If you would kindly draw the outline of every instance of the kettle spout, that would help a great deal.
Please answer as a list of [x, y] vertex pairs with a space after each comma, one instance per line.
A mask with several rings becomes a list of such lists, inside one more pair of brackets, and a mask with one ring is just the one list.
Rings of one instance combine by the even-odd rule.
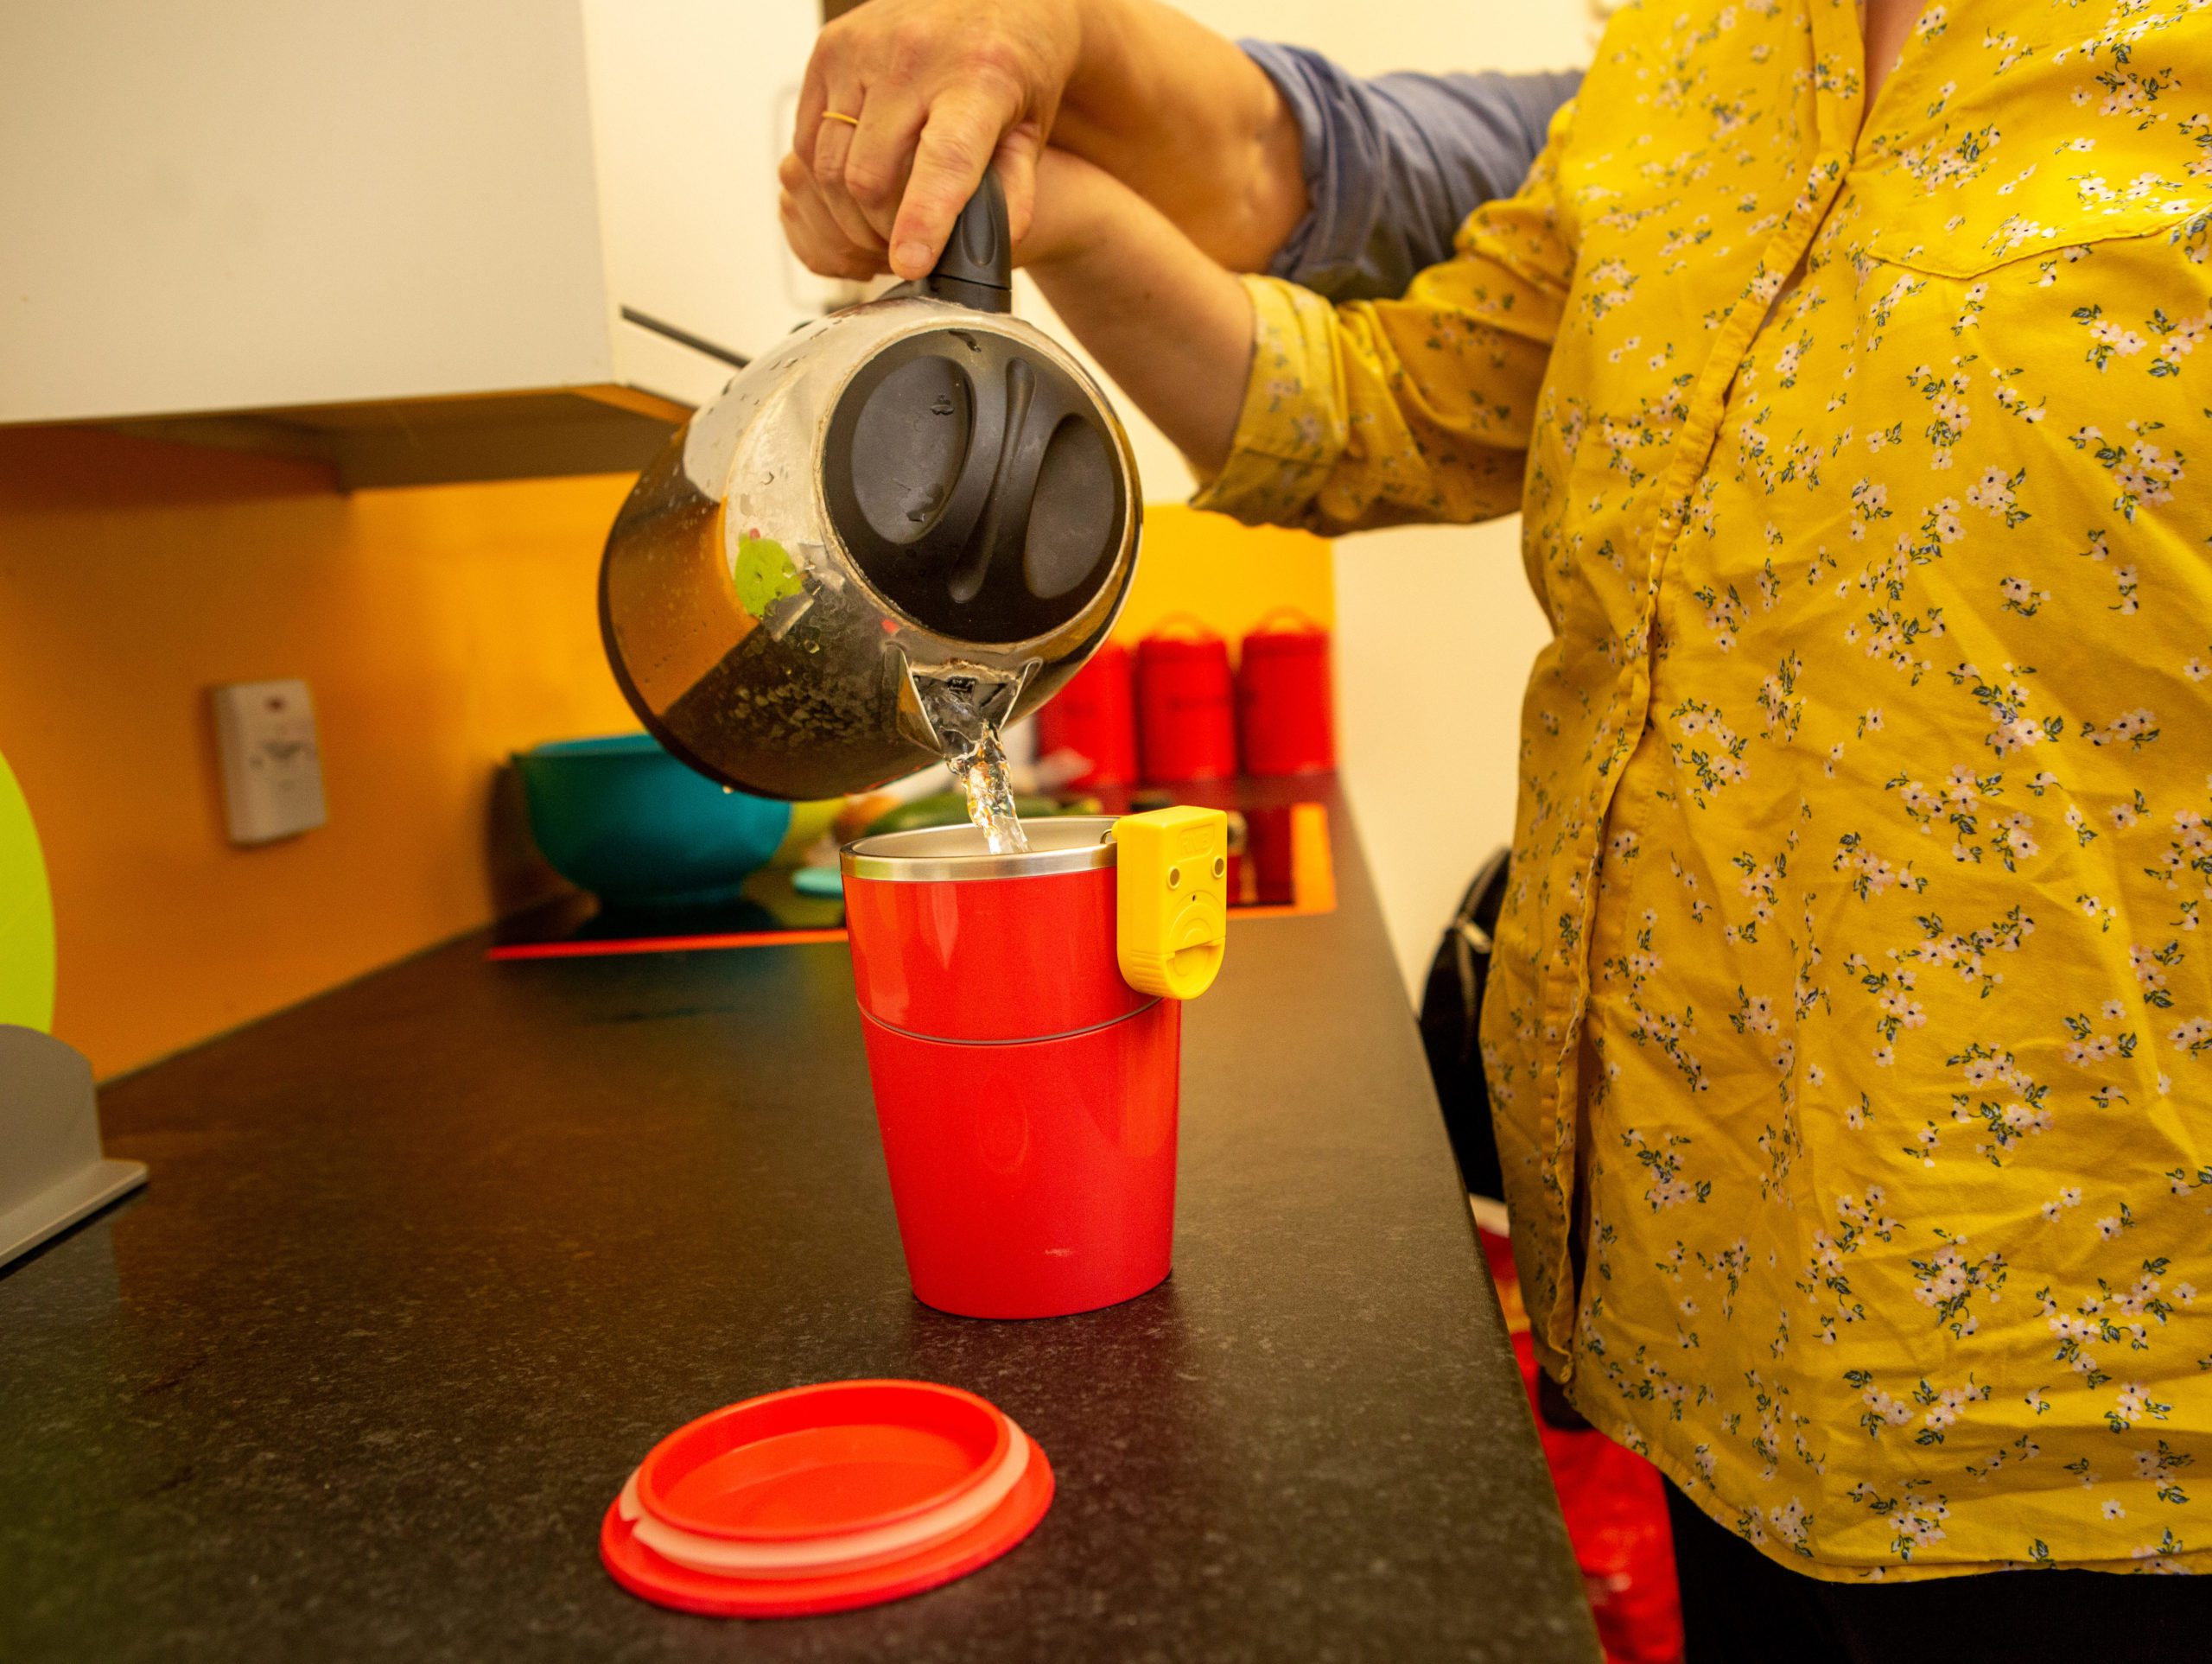
[[888, 650], [894, 658], [896, 722], [902, 735], [935, 757], [975, 744], [985, 727], [995, 730], [1010, 716], [1024, 690], [1042, 664], [1034, 657], [1012, 669], [999, 669], [956, 658], [932, 666], [918, 666], [907, 658], [902, 645], [893, 643]]

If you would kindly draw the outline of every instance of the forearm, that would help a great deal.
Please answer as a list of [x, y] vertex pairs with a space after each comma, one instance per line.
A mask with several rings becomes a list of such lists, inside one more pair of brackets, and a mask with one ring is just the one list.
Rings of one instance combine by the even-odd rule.
[[1088, 162], [1048, 151], [1040, 164], [1038, 220], [1021, 259], [1063, 321], [1120, 386], [1201, 472], [1217, 470], [1226, 458], [1242, 407], [1251, 352], [1252, 310], [1242, 282], [1192, 241], [1157, 208]]
[[1314, 292], [1273, 277], [1242, 279], [1253, 341], [1230, 448], [1204, 457], [1212, 476], [1193, 504], [1254, 524], [1298, 524], [1328, 535], [1412, 521], [1463, 522], [1512, 511], [1520, 504], [1550, 355], [1573, 278], [1576, 254], [1572, 220], [1560, 211], [1556, 163], [1563, 133], [1538, 161], [1516, 197], [1484, 205], [1463, 226], [1452, 257], [1416, 275], [1402, 298], [1332, 304]]
[[1213, 260], [1234, 271], [1261, 271], [1308, 211], [1299, 128], [1273, 81], [1233, 42], [1158, 0], [1078, 0], [1082, 44], [1050, 137], [1052, 145], [1098, 165], [1147, 200]]

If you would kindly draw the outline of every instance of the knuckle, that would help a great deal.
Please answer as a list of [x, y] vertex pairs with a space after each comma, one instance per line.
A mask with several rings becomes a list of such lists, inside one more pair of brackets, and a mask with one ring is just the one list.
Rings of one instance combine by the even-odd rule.
[[1018, 89], [1026, 78], [1026, 63], [1022, 49], [1006, 34], [989, 33], [975, 39], [967, 48], [964, 68], [968, 79], [981, 79], [1001, 89]]
[[885, 43], [890, 66], [917, 67], [938, 53], [944, 39], [939, 26], [910, 16], [901, 20], [890, 29]]
[[893, 171], [875, 157], [849, 159], [843, 172], [843, 181], [847, 190], [855, 201], [868, 206], [882, 206], [897, 195], [899, 181]]
[[952, 130], [932, 136], [927, 148], [926, 166], [939, 194], [951, 188], [944, 181], [979, 175], [990, 154], [972, 133], [966, 130]]

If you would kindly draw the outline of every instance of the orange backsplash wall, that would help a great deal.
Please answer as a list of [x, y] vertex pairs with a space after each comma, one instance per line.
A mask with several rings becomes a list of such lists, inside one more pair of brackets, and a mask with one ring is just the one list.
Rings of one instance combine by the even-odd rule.
[[[511, 750], [549, 737], [634, 727], [598, 647], [593, 586], [598, 550], [628, 480], [611, 477], [343, 493], [314, 465], [67, 429], [0, 432], [0, 741], [38, 822], [54, 892], [59, 965], [55, 1029], [108, 1077], [480, 924], [493, 912], [495, 890], [531, 876], [493, 871], [486, 839], [494, 763]], [[236, 849], [225, 835], [206, 689], [218, 683], [304, 676], [316, 701], [329, 819], [325, 828], [278, 844]]]
[[1275, 528], [1245, 528], [1219, 515], [1197, 512], [1179, 505], [1147, 505], [1138, 577], [1114, 634], [1132, 645], [1172, 614], [1185, 613], [1234, 643], [1277, 609], [1291, 608], [1325, 627], [1332, 627], [1334, 614], [1332, 546], [1328, 541], [1301, 532]]
[[[0, 750], [16, 771], [41, 830], [54, 892], [60, 966], [55, 1028], [107, 1078], [467, 930], [543, 890], [549, 875], [512, 860], [513, 835], [493, 838], [495, 765], [511, 751], [542, 740], [634, 727], [601, 657], [593, 587], [600, 545], [629, 480], [611, 476], [342, 493], [319, 466], [70, 429], [0, 431]], [[1145, 562], [1122, 630], [1135, 636], [1179, 608], [1234, 638], [1280, 604], [1330, 620], [1329, 545], [1291, 532], [1252, 532], [1178, 507], [1148, 510]], [[316, 700], [329, 822], [304, 836], [256, 848], [233, 848], [225, 835], [206, 690], [222, 682], [303, 676]]]

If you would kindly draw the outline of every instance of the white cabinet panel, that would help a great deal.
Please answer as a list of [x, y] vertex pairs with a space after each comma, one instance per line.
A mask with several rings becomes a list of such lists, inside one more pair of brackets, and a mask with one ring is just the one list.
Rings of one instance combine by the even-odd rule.
[[72, 0], [69, 4], [10, 8], [0, 75], [0, 422], [105, 421], [175, 437], [329, 455], [350, 484], [639, 466], [683, 410], [719, 391], [734, 365], [821, 308], [824, 291], [783, 249], [773, 176], [815, 26], [815, 0]]
[[594, 201], [580, 21], [574, 9], [536, 0], [378, 0], [374, 5], [257, 0], [179, 6], [159, 0], [79, 0], [77, 4], [12, 8], [0, 71], [0, 422], [44, 421], [372, 400], [606, 380], [611, 372]]

